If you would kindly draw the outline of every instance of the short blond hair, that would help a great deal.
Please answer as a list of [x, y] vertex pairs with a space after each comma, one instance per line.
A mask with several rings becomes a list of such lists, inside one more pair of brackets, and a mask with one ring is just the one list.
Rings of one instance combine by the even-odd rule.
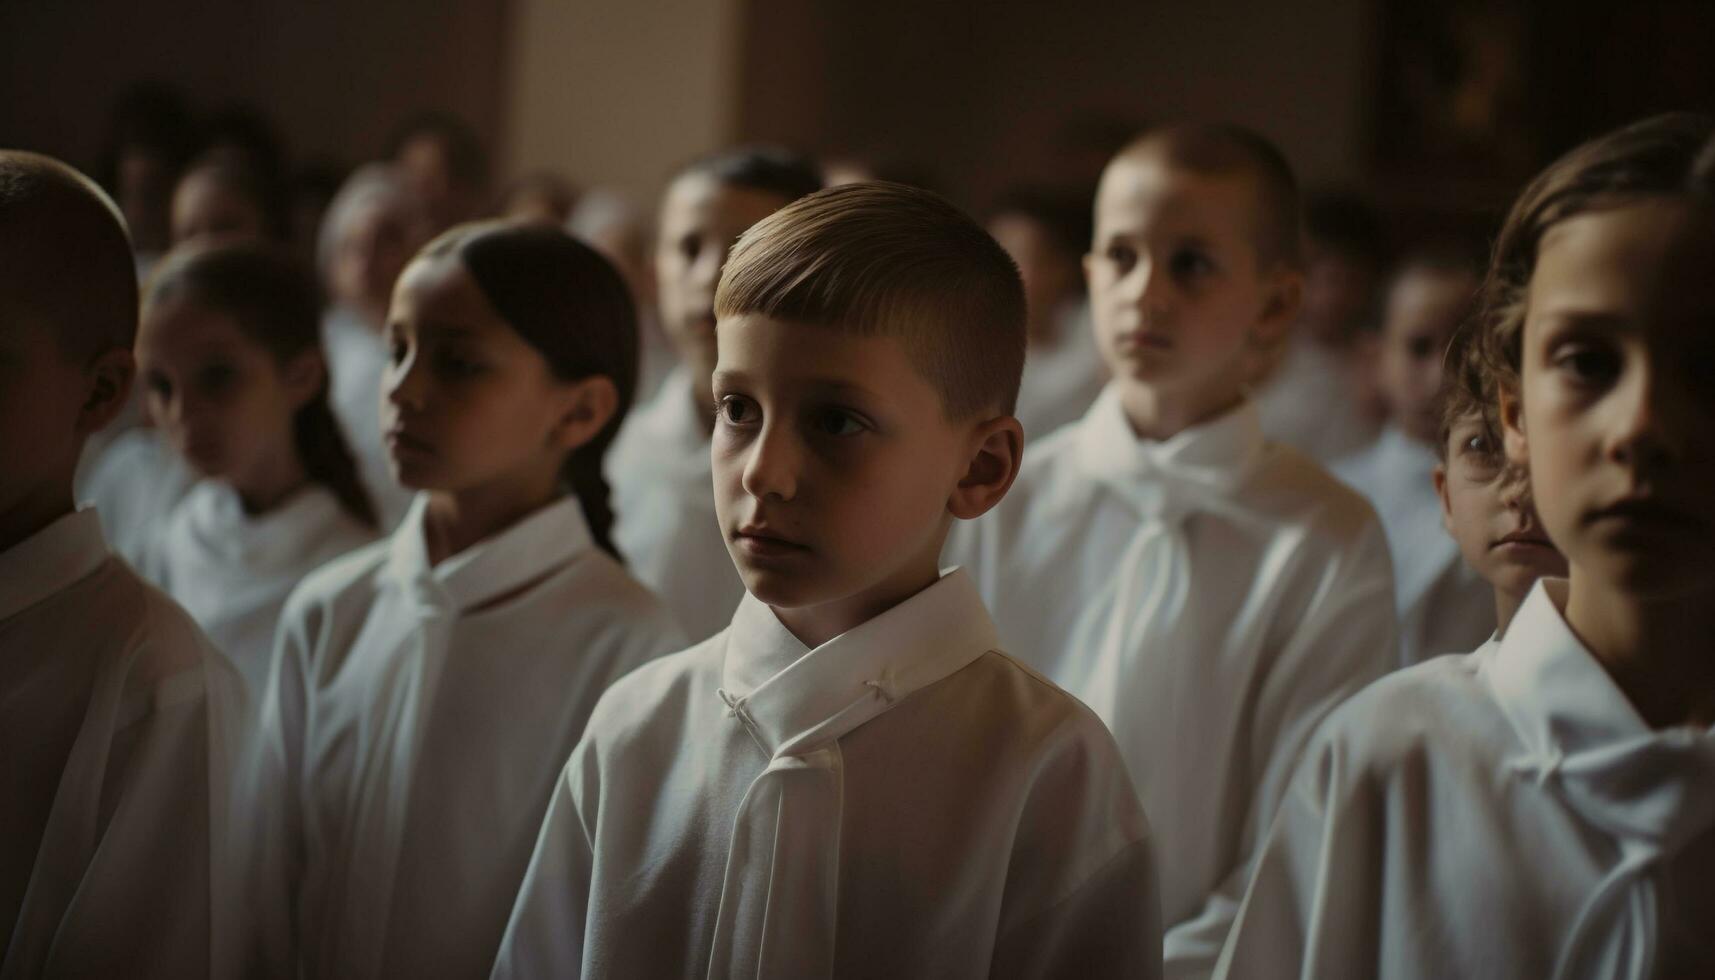
[[715, 306], [718, 318], [750, 314], [900, 339], [922, 376], [937, 389], [949, 419], [964, 420], [985, 412], [1013, 413], [1025, 356], [1025, 300], [1018, 270], [1008, 255], [982, 227], [947, 201], [928, 191], [888, 182], [863, 182], [818, 191], [787, 206], [748, 229], [731, 252], [717, 290]]

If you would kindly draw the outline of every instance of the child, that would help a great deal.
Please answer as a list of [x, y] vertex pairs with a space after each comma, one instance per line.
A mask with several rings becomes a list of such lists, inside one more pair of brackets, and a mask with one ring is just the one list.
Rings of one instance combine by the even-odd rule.
[[430, 111], [409, 120], [395, 133], [385, 157], [397, 166], [413, 193], [424, 203], [432, 232], [437, 234], [460, 222], [475, 218], [489, 202], [489, 168], [487, 152], [478, 136], [463, 119], [447, 111]]
[[288, 594], [307, 572], [374, 539], [377, 519], [327, 402], [326, 375], [320, 348], [320, 301], [314, 278], [284, 253], [258, 244], [237, 243], [175, 252], [160, 264], [147, 287], [137, 349], [139, 376], [158, 430], [202, 478], [165, 521], [145, 572], [190, 611], [217, 647], [238, 666], [253, 692], [265, 688], [276, 623]]
[[1290, 168], [1263, 138], [1232, 126], [1185, 125], [1149, 132], [1120, 152], [1103, 173], [1096, 200], [1094, 246], [1085, 263], [1098, 341], [1114, 379], [1083, 419], [1035, 446], [1004, 505], [961, 532], [947, 558], [969, 566], [1007, 641], [1032, 657], [1035, 666], [1093, 708], [1113, 730], [1160, 843], [1165, 960], [1172, 975], [1205, 973], [1212, 967], [1246, 879], [1249, 860], [1299, 750], [1322, 714], [1391, 666], [1395, 627], [1383, 533], [1370, 509], [1308, 458], [1263, 439], [1256, 407], [1243, 394], [1256, 360], [1269, 356], [1292, 321], [1298, 303], [1297, 196]]
[[613, 559], [601, 458], [630, 401], [635, 370], [635, 323], [625, 284], [605, 261], [555, 228], [481, 224], [457, 227], [425, 247], [401, 275], [389, 321], [383, 423], [397, 480], [422, 492], [392, 538], [337, 560], [307, 577], [285, 606], [264, 715], [256, 819], [272, 842], [269, 968], [324, 977], [481, 977], [488, 972], [555, 781], [598, 696], [615, 677], [684, 642], [660, 604]]
[[329, 306], [324, 323], [324, 343], [327, 355], [332, 408], [357, 458], [363, 481], [375, 503], [382, 530], [392, 531], [411, 504], [412, 494], [394, 482], [379, 423], [381, 378], [387, 359], [383, 336], [391, 293], [403, 267], [428, 237], [429, 221], [424, 206], [394, 167], [372, 163], [353, 173], [330, 204], [318, 238], [318, 264]]
[[72, 477], [82, 441], [117, 415], [131, 387], [137, 291], [130, 247], [115, 206], [83, 176], [48, 157], [0, 150], [0, 455], [6, 471], [0, 483], [0, 976], [226, 977], [236, 964], [226, 956], [238, 933], [227, 860], [229, 764], [245, 709], [242, 682], [182, 610], [109, 554], [95, 512], [73, 510]]
[[1389, 405], [1390, 424], [1369, 448], [1334, 463], [1333, 473], [1366, 497], [1377, 510], [1388, 537], [1393, 564], [1396, 608], [1400, 616], [1400, 662], [1406, 666], [1433, 655], [1470, 650], [1495, 631], [1491, 586], [1461, 560], [1458, 545], [1443, 527], [1432, 475], [1436, 463], [1440, 423], [1436, 395], [1440, 386], [1444, 355], [1450, 338], [1470, 313], [1480, 277], [1477, 263], [1457, 250], [1431, 248], [1403, 260], [1389, 290], [1380, 351], [1379, 374]]
[[1266, 435], [1325, 464], [1359, 451], [1376, 438], [1381, 421], [1370, 403], [1376, 300], [1385, 266], [1386, 239], [1381, 220], [1368, 203], [1342, 192], [1312, 194], [1304, 206], [1305, 276], [1303, 303], [1289, 342], [1254, 393]]
[[1341, 707], [1317, 733], [1276, 819], [1221, 963], [1227, 977], [1703, 977], [1715, 975], [1715, 891], [1715, 664], [1708, 647], [1715, 630], [1715, 431], [1706, 369], [1715, 286], [1707, 268], [1715, 243], [1715, 121], [1681, 114], [1640, 122], [1574, 149], [1537, 178], [1514, 205], [1497, 243], [1484, 293], [1483, 346], [1497, 388], [1507, 458], [1528, 465], [1543, 527], [1568, 558], [1569, 580], [1539, 581], [1496, 646], [1472, 656], [1432, 660], [1390, 676]]
[[172, 239], [174, 244], [238, 238], [284, 240], [283, 218], [261, 179], [234, 162], [208, 161], [192, 166], [179, 181], [172, 198]]
[[681, 365], [666, 378], [654, 400], [640, 408], [616, 445], [609, 466], [622, 513], [615, 541], [638, 578], [659, 593], [693, 638], [705, 638], [727, 625], [744, 589], [733, 569], [713, 512], [708, 451], [714, 416], [709, 384], [715, 361], [713, 298], [719, 274], [734, 240], [756, 221], [820, 186], [819, 174], [806, 161], [780, 150], [751, 148], [710, 157], [692, 164], [670, 184], [662, 203], [655, 263], [661, 323], [680, 355]]
[[638, 395], [639, 403], [652, 400], [677, 362], [671, 343], [662, 329], [656, 307], [657, 297], [649, 217], [620, 191], [604, 187], [593, 187], [581, 193], [566, 225], [568, 232], [593, 247], [612, 263], [626, 280], [638, 310], [640, 345]]
[[879, 182], [819, 191], [763, 220], [738, 241], [717, 292], [719, 355], [713, 382], [719, 412], [712, 450], [718, 519], [748, 592], [725, 632], [625, 677], [603, 697], [560, 782], [496, 965], [495, 977], [657, 976], [1154, 977], [1161, 971], [1152, 860], [1145, 824], [1111, 738], [1086, 708], [1007, 656], [967, 575], [938, 572], [937, 555], [952, 518], [973, 519], [1003, 496], [1016, 470], [1022, 432], [1010, 412], [1025, 351], [1023, 294], [1010, 260], [978, 226], [929, 192]]
[[1105, 373], [1089, 322], [1088, 305], [1083, 294], [1081, 259], [1090, 239], [1089, 199], [1078, 200], [1027, 189], [1005, 194], [990, 216], [987, 228], [1018, 265], [1026, 294], [1029, 345], [1019, 394], [1017, 415], [1029, 438], [1046, 434], [1082, 416], [1102, 388]]
[[1456, 541], [1464, 562], [1485, 580], [1493, 590], [1495, 635], [1487, 644], [1497, 643], [1537, 579], [1566, 577], [1566, 560], [1546, 537], [1530, 496], [1528, 474], [1506, 464], [1494, 415], [1492, 396], [1474, 329], [1463, 328], [1456, 332], [1446, 351], [1438, 409], [1441, 418], [1437, 442], [1439, 461], [1432, 474], [1446, 532]]

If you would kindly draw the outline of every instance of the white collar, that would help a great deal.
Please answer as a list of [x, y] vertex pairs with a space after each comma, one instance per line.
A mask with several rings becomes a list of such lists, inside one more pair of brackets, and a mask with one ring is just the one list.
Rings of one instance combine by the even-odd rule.
[[962, 569], [952, 569], [932, 585], [884, 613], [811, 650], [787, 630], [770, 607], [746, 593], [726, 635], [720, 694], [770, 757], [802, 753], [843, 735], [908, 695], [941, 680], [999, 646], [998, 634], [971, 579]]
[[568, 564], [595, 546], [577, 498], [569, 494], [431, 568], [428, 559], [424, 524], [428, 493], [419, 493], [390, 543], [386, 573], [423, 605], [463, 612], [508, 593]]
[[0, 554], [0, 621], [9, 618], [92, 574], [110, 557], [97, 512], [94, 508], [84, 508], [61, 518]]
[[204, 480], [193, 486], [180, 506], [184, 511], [186, 532], [202, 552], [253, 570], [296, 566], [303, 557], [326, 545], [326, 530], [346, 517], [334, 495], [317, 483], [308, 484], [266, 514], [248, 515], [236, 490], [216, 480]]
[[1078, 425], [1075, 459], [1083, 473], [1115, 489], [1149, 513], [1161, 508], [1160, 498], [1169, 486], [1180, 490], [1181, 506], [1192, 507], [1201, 499], [1230, 497], [1251, 474], [1267, 446], [1255, 403], [1247, 398], [1226, 412], [1160, 441], [1138, 438], [1125, 415], [1117, 383], [1107, 385]]
[[1699, 731], [1688, 728], [1653, 731], [1589, 650], [1572, 631], [1563, 616], [1568, 582], [1543, 578], [1520, 607], [1494, 655], [1484, 662], [1485, 672], [1502, 709], [1526, 747], [1526, 758], [1512, 765], [1543, 781], [1556, 780], [1566, 800], [1586, 819], [1614, 836], [1643, 841], [1668, 852], [1715, 823], [1715, 729]]

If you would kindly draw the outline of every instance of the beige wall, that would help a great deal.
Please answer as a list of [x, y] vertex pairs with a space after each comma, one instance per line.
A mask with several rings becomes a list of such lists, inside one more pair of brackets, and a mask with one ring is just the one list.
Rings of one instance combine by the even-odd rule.
[[507, 139], [502, 158], [514, 172], [543, 167], [560, 171], [581, 184], [618, 186], [643, 203], [650, 203], [672, 170], [689, 158], [730, 140], [733, 134], [741, 0], [514, 0], [510, 39], [511, 59], [505, 82], [508, 94]]

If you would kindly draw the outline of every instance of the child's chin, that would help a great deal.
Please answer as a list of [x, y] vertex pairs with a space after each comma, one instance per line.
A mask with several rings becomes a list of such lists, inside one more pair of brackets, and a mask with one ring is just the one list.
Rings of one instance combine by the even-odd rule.
[[740, 566], [741, 576], [748, 592], [758, 600], [773, 607], [782, 608], [794, 608], [817, 604], [824, 600], [813, 583], [800, 573], [796, 575], [776, 570]]

